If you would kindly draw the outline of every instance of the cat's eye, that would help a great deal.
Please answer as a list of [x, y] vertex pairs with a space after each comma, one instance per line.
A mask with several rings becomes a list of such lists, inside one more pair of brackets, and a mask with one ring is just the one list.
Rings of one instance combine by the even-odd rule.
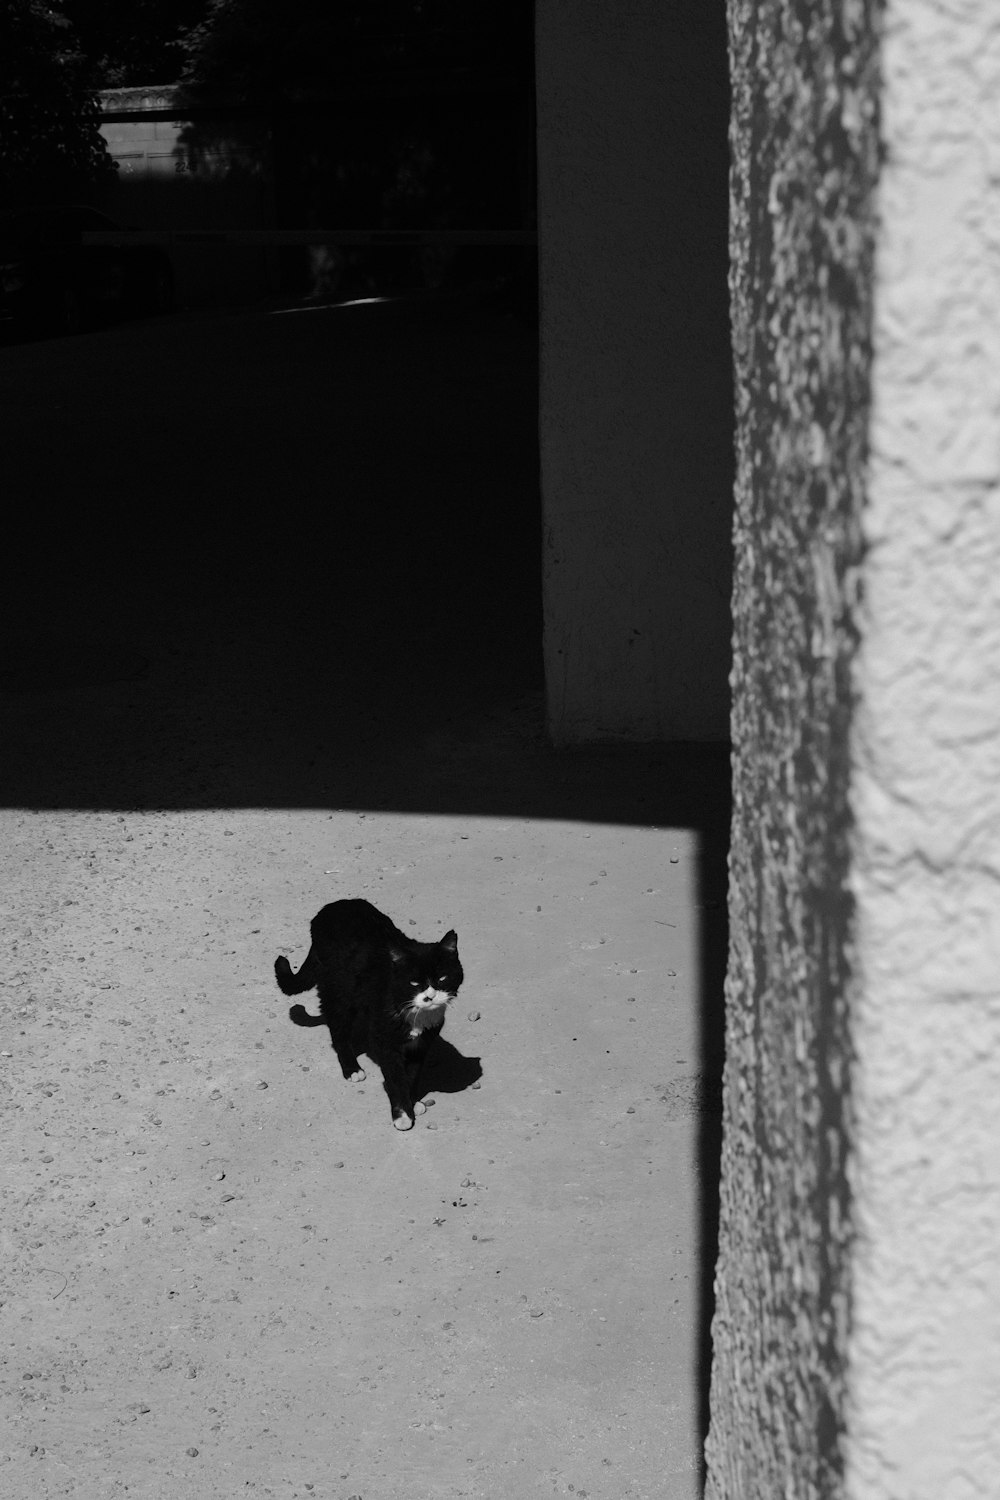
[[443, 975], [438, 977], [437, 983], [443, 985], [447, 983], [447, 976]]
[[411, 987], [416, 988], [420, 988], [420, 981], [417, 979], [411, 979], [409, 982]]

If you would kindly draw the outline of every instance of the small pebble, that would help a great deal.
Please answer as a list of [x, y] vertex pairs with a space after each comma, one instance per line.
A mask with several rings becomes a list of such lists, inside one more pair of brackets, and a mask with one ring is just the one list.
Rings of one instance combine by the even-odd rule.
[[435, 1130], [439, 1127], [433, 1122], [428, 1122], [426, 1128], [429, 1130]]
[[478, 1080], [471, 1083], [470, 1088], [477, 1090], [481, 1088], [481, 1084]]
[[257, 1084], [257, 1088], [260, 1090], [266, 1090], [269, 1086], [266, 1081], [259, 1081]]
[[219, 1172], [214, 1175], [214, 1180], [221, 1181], [225, 1179], [225, 1172]]
[[224, 1203], [235, 1201], [235, 1194], [228, 1193], [223, 1196], [221, 1201]]
[[625, 1113], [632, 1114], [636, 1113], [634, 1107], [629, 1106]]
[[477, 1010], [468, 1013], [468, 1020], [471, 1022], [477, 1022], [481, 1017], [481, 1012]]
[[543, 1316], [543, 1309], [531, 1308], [529, 1311], [529, 1315], [533, 1318], [539, 1318]]
[[187, 1456], [192, 1457], [198, 1456], [199, 1452], [197, 1448], [192, 1446], [187, 1448], [186, 1451]]
[[346, 1165], [343, 1160], [339, 1160], [333, 1163], [334, 1168], [338, 1169], [342, 1168]]

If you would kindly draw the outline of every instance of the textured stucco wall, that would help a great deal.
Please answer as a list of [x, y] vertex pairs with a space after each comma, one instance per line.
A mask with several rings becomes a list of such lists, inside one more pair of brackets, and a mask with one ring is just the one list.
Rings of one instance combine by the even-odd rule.
[[720, 1251], [716, 1280], [708, 1493], [715, 1500], [812, 1500], [841, 1494], [850, 1254], [845, 1151], [849, 1128], [849, 806], [851, 674], [868, 414], [874, 184], [877, 174], [873, 7], [836, 0], [730, 0], [733, 87], [731, 265], [738, 429], [734, 579], [733, 755], [734, 809], [730, 863], [730, 925]]
[[887, 0], [881, 45], [883, 164], [876, 271], [871, 449], [855, 754], [857, 985], [853, 1024], [857, 1053], [853, 1088], [856, 1135], [851, 1171], [855, 1233], [847, 1494], [854, 1500], [995, 1500], [1000, 1493], [1000, 7], [995, 0]]
[[541, 340], [541, 471], [544, 524], [545, 659], [550, 730], [558, 743], [600, 739], [719, 739], [728, 736], [732, 482], [732, 405], [726, 272], [727, 81], [724, 0], [538, 0], [536, 8]]

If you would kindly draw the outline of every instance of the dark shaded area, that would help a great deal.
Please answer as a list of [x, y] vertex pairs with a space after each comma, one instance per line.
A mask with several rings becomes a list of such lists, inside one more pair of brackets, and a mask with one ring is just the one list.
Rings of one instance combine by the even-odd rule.
[[22, 516], [21, 568], [9, 578], [0, 609], [8, 627], [0, 674], [8, 719], [17, 721], [6, 752], [5, 799], [9, 804], [77, 807], [352, 806], [489, 811], [691, 826], [697, 805], [727, 762], [723, 746], [608, 747], [557, 754], [546, 746], [541, 723], [541, 608], [535, 332], [530, 326], [461, 299], [395, 305], [180, 320], [7, 350], [0, 366], [0, 391], [15, 419], [5, 470], [7, 494]]
[[0, 214], [0, 323], [13, 323], [16, 335], [75, 332], [130, 316], [168, 312], [172, 306], [173, 278], [170, 259], [160, 247], [136, 244], [106, 246], [82, 244], [85, 233], [116, 231], [121, 227], [95, 209], [65, 205]]

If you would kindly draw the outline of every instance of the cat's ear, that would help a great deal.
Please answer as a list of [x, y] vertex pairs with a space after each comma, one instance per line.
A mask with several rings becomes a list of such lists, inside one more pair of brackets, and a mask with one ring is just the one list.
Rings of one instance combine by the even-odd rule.
[[457, 935], [454, 930], [450, 930], [440, 941], [439, 946], [451, 952], [457, 952]]

